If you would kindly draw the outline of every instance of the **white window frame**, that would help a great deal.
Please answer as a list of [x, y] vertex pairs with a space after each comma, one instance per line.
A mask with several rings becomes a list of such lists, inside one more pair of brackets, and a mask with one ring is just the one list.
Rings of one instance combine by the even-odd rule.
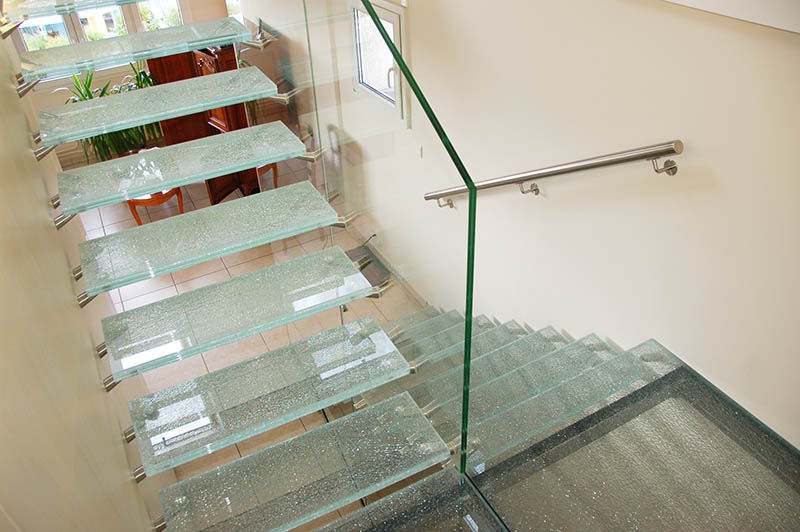
[[[119, 6], [128, 35], [139, 32], [146, 32], [137, 3], [131, 3]], [[73, 12], [61, 15], [72, 45], [88, 40], [77, 12]], [[128, 64], [99, 70], [104, 73], [99, 78], [113, 78], [130, 73]], [[19, 53], [26, 53], [27, 49], [19, 32], [14, 32], [12, 40]], [[56, 83], [50, 85], [61, 85], [64, 78], [68, 76], [45, 79], [35, 90], [49, 89], [47, 82], [52, 81]], [[180, 0], [175, 0], [182, 23], [184, 19]]]
[[[390, 80], [394, 80], [396, 90], [394, 102], [390, 101], [385, 95], [377, 93], [374, 89], [361, 82], [360, 63], [358, 41], [358, 33], [356, 11], [368, 15], [360, 0], [349, 0], [348, 5], [350, 13], [351, 31], [353, 42], [353, 91], [361, 95], [368, 95], [395, 109], [399, 118], [403, 120], [407, 118], [405, 95], [405, 84], [404, 79], [395, 61], [387, 73]], [[405, 58], [404, 45], [406, 41], [406, 24], [405, 9], [407, 5], [407, 0], [398, 0], [400, 4], [382, 0], [370, 0], [378, 16], [382, 19], [392, 23], [394, 32], [393, 41], [400, 54]]]

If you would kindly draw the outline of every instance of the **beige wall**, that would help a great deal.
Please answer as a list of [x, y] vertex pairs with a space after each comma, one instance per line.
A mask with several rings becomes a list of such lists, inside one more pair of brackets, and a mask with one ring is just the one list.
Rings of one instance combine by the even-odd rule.
[[38, 128], [30, 95], [20, 101], [13, 88], [13, 72], [19, 71], [15, 51], [7, 40], [0, 50], [0, 79], [4, 80], [0, 94], [0, 118], [4, 124], [0, 153], [0, 223], [2, 227], [0, 287], [4, 300], [0, 322], [3, 349], [0, 358], [0, 450], [0, 530], [51, 531], [57, 530], [142, 531], [149, 525], [145, 507], [130, 474], [131, 467], [120, 434], [125, 403], [103, 391], [100, 381], [107, 370], [93, 358], [93, 346], [100, 341], [99, 318], [114, 311], [109, 298], [103, 295], [81, 312], [74, 298], [81, 287], [70, 279], [69, 268], [77, 263], [77, 244], [85, 235], [77, 219], [57, 233], [50, 219], [54, 216], [46, 200], [54, 192], [58, 160], [51, 155], [38, 163], [33, 155], [30, 132]]
[[[795, 382], [800, 370], [800, 275], [800, 173], [792, 156], [800, 142], [800, 36], [656, 0], [512, 1], [500, 7], [475, 0], [411, 1], [407, 11], [406, 54], [417, 77], [474, 179], [478, 180], [678, 138], [686, 143], [677, 177], [656, 175], [645, 162], [541, 181], [543, 197], [523, 196], [513, 187], [480, 193], [475, 311], [542, 327], [550, 323], [577, 337], [595, 331], [626, 348], [654, 336], [792, 443], [800, 445], [800, 392]], [[323, 133], [330, 124], [355, 140], [340, 156], [326, 155], [326, 168], [341, 171], [348, 201], [365, 210], [378, 237], [373, 243], [430, 303], [462, 308], [466, 201], [458, 200], [454, 211], [421, 200], [422, 193], [459, 182], [418, 106], [411, 105], [411, 130], [393, 121], [382, 107], [352, 92], [352, 50], [346, 46], [351, 30], [346, 22], [317, 22], [311, 31], [315, 70], [336, 73], [317, 89]], [[312, 18], [343, 11], [344, 0], [310, 0]], [[269, 12], [286, 2], [246, 2], [245, 16], [258, 12], [269, 22]]]

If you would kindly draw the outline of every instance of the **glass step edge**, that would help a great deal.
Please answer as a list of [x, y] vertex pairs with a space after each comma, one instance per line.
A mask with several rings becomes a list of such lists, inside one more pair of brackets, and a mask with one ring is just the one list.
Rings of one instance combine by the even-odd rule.
[[192, 532], [211, 529], [230, 530], [287, 531], [418, 473], [449, 458], [450, 452], [408, 394], [402, 394], [207, 472], [164, 488], [158, 493], [169, 532]]
[[[438, 353], [451, 347], [463, 341], [465, 334], [465, 324], [462, 320], [462, 322], [430, 335], [418, 338], [409, 339], [402, 347], [398, 347], [405, 357], [415, 365], [420, 363], [428, 357], [433, 357]], [[495, 323], [484, 315], [473, 317], [473, 326], [472, 335], [474, 336], [480, 332], [491, 329], [496, 327]]]
[[560, 430], [612, 402], [632, 386], [637, 389], [658, 376], [637, 357], [626, 351], [615, 358], [576, 375], [567, 380], [498, 412], [479, 422], [470, 425], [468, 467], [473, 473], [480, 474], [485, 468], [486, 464], [508, 451], [528, 442], [532, 445], [548, 435]]
[[[566, 342], [559, 344], [536, 332], [519, 338], [512, 342], [472, 360], [471, 373], [471, 390], [481, 386], [529, 364], [560, 351]], [[462, 390], [463, 366], [444, 373], [428, 381], [419, 384], [408, 390], [414, 400], [426, 412], [439, 405], [446, 404], [460, 396]]]
[[[358, 403], [373, 404], [423, 383], [439, 375], [457, 367], [463, 367], [463, 342], [441, 352], [434, 357], [430, 357], [418, 369], [415, 373], [383, 386], [361, 394]], [[496, 336], [506, 336], [508, 343], [513, 342], [511, 333], [504, 335], [504, 325], [481, 332], [473, 337], [472, 342], [473, 348], [472, 357], [473, 361], [505, 345], [498, 343], [504, 341], [501, 337], [499, 340]], [[448, 360], [453, 360], [453, 368], [444, 369], [436, 366], [445, 364]]]
[[398, 333], [403, 330], [427, 320], [436, 317], [442, 313], [434, 307], [429, 305], [417, 311], [400, 317], [390, 322], [386, 323], [382, 326], [387, 333], [392, 334]]
[[233, 17], [229, 18], [185, 24], [177, 27], [128, 34], [123, 36], [94, 41], [87, 41], [65, 46], [20, 53], [21, 73], [25, 82], [74, 74], [132, 63], [137, 61], [167, 56], [215, 46], [222, 46], [249, 39], [253, 36], [250, 31]]
[[58, 188], [62, 213], [67, 216], [103, 206], [114, 204], [141, 196], [190, 184], [244, 170], [263, 166], [306, 154], [306, 147], [294, 133], [280, 121], [276, 121], [147, 151], [58, 173]]
[[[536, 358], [517, 368], [471, 388], [470, 393], [470, 423], [477, 423], [530, 398], [552, 388], [577, 375], [617, 358], [620, 354], [612, 350], [596, 335], [590, 334], [557, 350]], [[441, 405], [428, 416], [432, 423], [445, 440], [450, 441], [460, 432], [461, 422], [461, 397], [457, 397]], [[564, 364], [571, 361], [578, 364]]]
[[417, 324], [398, 333], [393, 339], [397, 345], [406, 343], [414, 339], [432, 335], [452, 326], [456, 325], [464, 320], [463, 316], [455, 310], [451, 310]]
[[39, 112], [40, 132], [43, 146], [50, 146], [119, 131], [160, 121], [271, 96], [277, 93], [276, 85], [256, 67], [248, 67], [243, 69], [227, 71], [173, 82], [46, 109]]
[[317, 532], [451, 532], [455, 530], [487, 532], [504, 532], [505, 530], [469, 481], [453, 467], [447, 468], [353, 512], [317, 530]]
[[372, 287], [339, 247], [332, 247], [321, 251], [303, 256], [105, 318], [101, 323], [113, 378], [119, 381], [168, 364], [367, 296], [372, 293]]
[[338, 215], [309, 180], [234, 200], [196, 210], [80, 243], [78, 247], [86, 294], [94, 295], [201, 263], [337, 223]]
[[411, 368], [373, 318], [368, 317], [213, 372], [130, 402], [129, 408], [145, 473], [150, 476], [181, 465], [352, 397], [362, 392], [408, 374]]

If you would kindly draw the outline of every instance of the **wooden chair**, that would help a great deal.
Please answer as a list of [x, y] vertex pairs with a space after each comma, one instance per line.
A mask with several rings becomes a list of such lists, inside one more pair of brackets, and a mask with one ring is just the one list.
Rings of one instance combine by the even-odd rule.
[[279, 188], [278, 187], [278, 170], [277, 163], [273, 163], [257, 168], [257, 172], [259, 180], [259, 185], [262, 176], [266, 174], [271, 169], [273, 173], [273, 184], [275, 189]]
[[[147, 194], [127, 201], [130, 210], [138, 226], [142, 226], [142, 221], [137, 212], [136, 207], [158, 206], [166, 202], [173, 197], [177, 195], [180, 215], [184, 213], [183, 204], [182, 193], [179, 187], [151, 194]], [[144, 148], [137, 153], [141, 153], [150, 150]], [[157, 147], [149, 149], [159, 149]]]
[[143, 206], [155, 206], [163, 204], [177, 194], [178, 199], [179, 213], [184, 214], [183, 203], [181, 188], [174, 188], [169, 190], [141, 196], [127, 201], [130, 210], [134, 218], [138, 225], [142, 225], [142, 221], [137, 212], [136, 207]]

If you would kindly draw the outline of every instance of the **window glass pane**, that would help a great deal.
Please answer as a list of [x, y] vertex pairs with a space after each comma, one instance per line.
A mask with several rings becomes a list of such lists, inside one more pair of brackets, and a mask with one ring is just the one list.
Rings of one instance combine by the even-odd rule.
[[87, 40], [92, 41], [115, 37], [128, 34], [124, 21], [121, 9], [117, 6], [108, 6], [108, 7], [89, 9], [76, 12]]
[[182, 20], [177, 0], [148, 0], [138, 4], [141, 17], [146, 31], [168, 28], [182, 25]]
[[228, 15], [235, 18], [244, 25], [244, 18], [242, 14], [240, 0], [226, 0]]
[[[368, 14], [359, 10], [355, 10], [356, 20], [358, 71], [360, 83], [393, 103], [396, 101], [395, 90], [395, 78], [391, 71], [394, 65], [393, 57], [390, 52]], [[380, 19], [389, 36], [393, 38], [394, 34], [394, 24], [384, 19]]]
[[27, 50], [32, 51], [66, 45], [70, 44], [70, 38], [63, 17], [59, 15], [53, 15], [28, 19], [20, 26], [19, 30]]

